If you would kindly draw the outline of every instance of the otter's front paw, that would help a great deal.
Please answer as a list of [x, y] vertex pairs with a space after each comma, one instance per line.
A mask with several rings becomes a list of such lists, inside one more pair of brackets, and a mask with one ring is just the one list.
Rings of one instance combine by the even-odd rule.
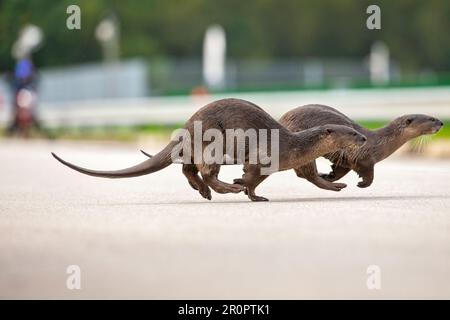
[[257, 202], [268, 201], [270, 200], [264, 197], [253, 195], [255, 196], [249, 196], [250, 200], [254, 202]]
[[335, 191], [341, 191], [342, 189], [347, 187], [347, 185], [343, 183], [332, 183], [332, 188], [331, 186], [330, 190]]
[[370, 186], [371, 184], [371, 182], [368, 182], [363, 180], [363, 181], [358, 182], [357, 186], [360, 188], [366, 188]]

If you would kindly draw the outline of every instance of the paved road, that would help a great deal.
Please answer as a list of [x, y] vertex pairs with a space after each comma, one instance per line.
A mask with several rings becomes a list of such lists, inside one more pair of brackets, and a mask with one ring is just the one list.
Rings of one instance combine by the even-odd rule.
[[[210, 203], [190, 189], [177, 164], [150, 176], [120, 180], [105, 180], [81, 175], [62, 166], [49, 156], [50, 151], [55, 151], [69, 160], [95, 168], [118, 168], [144, 159], [136, 146], [33, 142], [0, 141], [0, 298], [291, 298], [450, 298], [450, 161], [397, 158], [378, 164], [374, 186], [364, 191], [356, 187], [357, 175], [350, 175], [343, 180], [350, 186], [339, 193], [323, 191], [295, 177], [294, 172], [276, 173], [259, 188], [259, 193], [272, 199], [270, 203], [250, 203], [244, 195], [214, 195]], [[68, 290], [66, 286], [66, 267], [77, 264], [81, 269], [81, 290]], [[366, 270], [372, 264], [381, 269], [381, 290], [368, 290]], [[226, 167], [222, 174], [224, 181], [241, 174], [239, 167]], [[320, 167], [325, 170], [327, 164], [323, 162]]]

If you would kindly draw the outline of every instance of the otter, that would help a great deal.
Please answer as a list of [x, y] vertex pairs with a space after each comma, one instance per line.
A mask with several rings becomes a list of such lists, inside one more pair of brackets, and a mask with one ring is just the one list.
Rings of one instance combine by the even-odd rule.
[[[276, 154], [279, 164], [272, 172], [300, 167], [320, 156], [353, 145], [361, 145], [365, 143], [366, 137], [352, 128], [339, 125], [326, 125], [308, 129], [300, 132], [292, 132], [285, 128], [261, 108], [248, 101], [237, 99], [223, 99], [211, 103], [198, 110], [186, 123], [184, 128], [188, 134], [195, 136], [196, 123], [201, 123], [203, 132], [209, 129], [214, 129], [224, 134], [227, 129], [254, 130], [276, 130], [278, 134], [279, 153]], [[210, 163], [206, 158], [196, 163], [193, 155], [183, 159], [182, 171], [191, 186], [198, 191], [202, 197], [211, 200], [211, 193], [210, 188], [219, 193], [238, 193], [245, 190], [251, 201], [267, 201], [267, 199], [256, 195], [254, 190], [271, 172], [262, 175], [262, 169], [267, 167], [267, 163], [259, 158], [255, 163], [249, 161], [252, 152], [259, 152], [260, 146], [254, 147], [249, 143], [245, 142], [244, 150], [237, 150], [232, 154], [227, 154], [227, 150], [223, 149], [223, 154], [238, 160], [237, 153], [243, 151], [244, 155], [242, 161], [245, 173], [239, 183], [229, 184], [218, 179], [221, 163]], [[52, 154], [58, 161], [72, 169], [90, 176], [109, 178], [125, 178], [146, 175], [160, 170], [179, 160], [175, 158], [173, 152], [181, 142], [172, 140], [164, 149], [149, 159], [135, 166], [120, 170], [112, 171], [100, 171], [83, 168], [65, 161], [52, 152]], [[186, 145], [195, 151], [196, 141], [189, 141], [183, 145], [183, 151], [178, 154], [185, 156], [184, 151]], [[209, 145], [202, 140], [200, 145], [202, 153]], [[274, 142], [269, 140], [269, 144]]]
[[374, 130], [367, 129], [359, 125], [342, 113], [332, 107], [316, 104], [311, 104], [296, 108], [284, 114], [279, 121], [286, 128], [294, 132], [303, 130], [313, 127], [329, 124], [344, 125], [354, 129], [367, 137], [367, 143], [361, 146], [354, 145], [338, 151], [329, 153], [324, 156], [332, 162], [332, 171], [327, 174], [319, 174], [315, 162], [311, 162], [306, 165], [294, 168], [297, 176], [304, 178], [321, 188], [331, 190], [338, 191], [336, 187], [330, 184], [346, 175], [350, 170], [354, 170], [362, 180], [356, 185], [361, 188], [366, 188], [372, 184], [374, 177], [374, 165], [388, 157], [409, 140], [424, 135], [433, 134], [439, 131], [443, 125], [442, 121], [431, 116], [420, 114], [409, 114], [397, 118], [382, 128]]

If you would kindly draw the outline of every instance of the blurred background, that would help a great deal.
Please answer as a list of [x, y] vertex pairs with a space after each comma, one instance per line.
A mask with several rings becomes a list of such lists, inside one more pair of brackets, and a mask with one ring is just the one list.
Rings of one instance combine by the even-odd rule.
[[[367, 298], [371, 299], [450, 298], [450, 258], [450, 0], [144, 0], [111, 1], [101, 0], [0, 0], [0, 298], [47, 298], [262, 299]], [[376, 166], [376, 181], [369, 189], [359, 189], [357, 173], [345, 175], [346, 190], [339, 193], [328, 192], [297, 178], [291, 170], [274, 175], [256, 191], [270, 198], [269, 204], [251, 203], [243, 194], [213, 195], [212, 203], [201, 198], [181, 177], [179, 164], [143, 178], [113, 180], [88, 178], [56, 163], [50, 151], [79, 166], [104, 170], [125, 168], [147, 159], [138, 149], [154, 154], [167, 144], [171, 133], [203, 105], [226, 96], [251, 100], [276, 118], [291, 109], [309, 103], [329, 104], [369, 128], [381, 127], [388, 121], [405, 114], [420, 113], [440, 118], [445, 124], [438, 134], [413, 141]], [[382, 290], [368, 290], [368, 265], [382, 268]], [[68, 281], [72, 276], [67, 266], [81, 267], [81, 290], [69, 290]], [[224, 166], [220, 173], [221, 180], [229, 182], [242, 174], [241, 166]], [[317, 160], [319, 172], [330, 172], [329, 161]]]
[[[369, 127], [379, 127], [388, 120], [405, 113], [428, 113], [445, 120], [450, 119], [450, 2], [445, 0], [424, 1], [420, 0], [372, 1], [291, 0], [237, 1], [233, 0], [137, 1], [100, 1], [1, 0], [0, 5], [0, 123], [4, 135], [14, 135], [29, 123], [36, 129], [24, 132], [26, 137], [132, 140], [139, 136], [169, 132], [183, 123], [196, 109], [213, 100], [224, 97], [244, 98], [259, 104], [275, 117], [294, 107], [308, 103], [328, 104], [341, 110]], [[380, 8], [381, 29], [369, 29], [366, 24], [371, 14], [366, 10], [373, 3]], [[446, 138], [445, 127], [436, 138]]]

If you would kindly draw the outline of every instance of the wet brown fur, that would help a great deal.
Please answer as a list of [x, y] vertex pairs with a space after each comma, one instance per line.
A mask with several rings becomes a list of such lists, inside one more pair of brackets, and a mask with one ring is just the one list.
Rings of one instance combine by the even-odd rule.
[[[279, 129], [279, 171], [300, 167], [320, 156], [340, 149], [347, 146], [364, 143], [365, 137], [349, 127], [334, 125], [326, 125], [294, 133], [285, 128], [259, 107], [247, 101], [236, 99], [225, 99], [213, 102], [198, 110], [186, 123], [184, 127], [194, 138], [194, 121], [201, 121], [203, 132], [208, 129], [218, 129], [225, 135], [225, 129], [241, 129], [245, 131], [249, 129], [265, 129], [269, 131], [273, 129]], [[234, 184], [226, 183], [218, 179], [220, 164], [207, 164], [203, 162], [195, 165], [193, 157], [190, 164], [183, 164], [183, 173], [192, 187], [197, 190], [205, 199], [211, 199], [210, 188], [219, 193], [237, 193], [244, 190], [252, 201], [262, 201], [267, 199], [255, 195], [254, 190], [268, 175], [261, 175], [260, 170], [263, 165], [259, 163], [255, 164], [248, 163], [248, 156], [251, 151], [247, 145], [245, 152], [244, 171], [243, 179], [236, 179]], [[117, 178], [134, 177], [154, 172], [163, 169], [172, 163], [171, 152], [179, 141], [173, 141], [160, 152], [142, 163], [130, 168], [114, 171], [99, 171], [82, 168], [65, 161], [53, 154], [56, 159], [65, 165], [84, 174], [98, 177]], [[202, 150], [210, 143], [202, 141]], [[191, 150], [194, 150], [194, 139], [191, 140]], [[272, 150], [268, 141], [268, 150]]]
[[367, 143], [362, 146], [353, 146], [324, 155], [332, 162], [332, 171], [328, 174], [318, 174], [315, 161], [294, 169], [298, 176], [306, 179], [321, 188], [338, 191], [333, 181], [339, 180], [351, 170], [355, 170], [362, 179], [357, 185], [362, 188], [370, 186], [374, 178], [374, 165], [389, 156], [409, 140], [425, 134], [431, 134], [437, 132], [443, 125], [440, 120], [427, 115], [415, 114], [402, 116], [394, 120], [384, 127], [376, 130], [369, 130], [359, 125], [348, 117], [332, 107], [314, 104], [297, 107], [281, 116], [280, 123], [288, 129], [295, 132], [318, 126], [329, 124], [345, 125], [354, 129], [367, 137]]

